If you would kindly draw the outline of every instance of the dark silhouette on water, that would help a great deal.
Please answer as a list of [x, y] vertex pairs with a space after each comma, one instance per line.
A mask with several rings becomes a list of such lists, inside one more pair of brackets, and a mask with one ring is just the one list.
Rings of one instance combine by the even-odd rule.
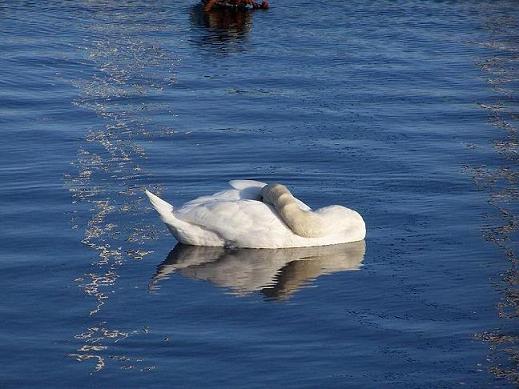
[[253, 0], [205, 0], [202, 2], [204, 11], [209, 11], [217, 9], [243, 9], [247, 10], [258, 9], [269, 9], [269, 4], [268, 0], [264, 0], [260, 3]]
[[265, 0], [261, 3], [257, 3], [250, 0], [235, 0], [231, 2], [225, 2], [214, 0], [209, 0], [198, 4], [192, 7], [191, 12], [191, 22], [194, 27], [203, 27], [194, 29], [202, 34], [193, 40], [201, 46], [212, 46], [223, 47], [233, 42], [240, 42], [250, 31], [252, 27], [252, 15], [254, 10], [261, 9], [268, 9], [269, 5], [268, 0]]
[[224, 42], [231, 41], [242, 38], [251, 30], [252, 24], [252, 15], [249, 10], [240, 8], [216, 8], [208, 11], [204, 11], [204, 4], [198, 4], [192, 8], [191, 15], [191, 21], [193, 25], [205, 28], [205, 33], [200, 40], [200, 44], [214, 44], [220, 42]]

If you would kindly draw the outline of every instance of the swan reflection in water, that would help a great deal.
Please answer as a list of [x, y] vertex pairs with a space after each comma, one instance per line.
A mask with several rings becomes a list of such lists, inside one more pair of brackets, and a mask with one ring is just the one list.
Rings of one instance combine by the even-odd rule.
[[365, 253], [365, 241], [329, 246], [280, 249], [231, 249], [220, 247], [213, 247], [191, 246], [177, 244], [163, 263], [159, 265], [155, 274], [150, 282], [150, 290], [157, 290], [159, 282], [170, 277], [174, 273], [193, 279], [210, 281], [217, 286], [229, 289], [231, 294], [242, 296], [258, 291], [262, 293], [267, 299], [286, 299], [302, 287], [307, 286], [319, 276], [344, 271], [359, 270]]

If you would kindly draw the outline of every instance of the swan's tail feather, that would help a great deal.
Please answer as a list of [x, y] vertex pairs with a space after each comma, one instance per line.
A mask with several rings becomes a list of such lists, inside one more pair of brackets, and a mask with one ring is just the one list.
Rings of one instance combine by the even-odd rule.
[[158, 212], [162, 219], [164, 221], [168, 220], [172, 215], [173, 210], [173, 206], [167, 202], [163, 200], [154, 194], [147, 190], [145, 190], [145, 192], [155, 210]]
[[159, 214], [162, 220], [167, 226], [170, 231], [180, 243], [199, 246], [223, 246], [226, 242], [215, 233], [205, 229], [204, 228], [179, 219], [173, 214], [173, 206], [147, 190], [145, 192], [152, 205]]

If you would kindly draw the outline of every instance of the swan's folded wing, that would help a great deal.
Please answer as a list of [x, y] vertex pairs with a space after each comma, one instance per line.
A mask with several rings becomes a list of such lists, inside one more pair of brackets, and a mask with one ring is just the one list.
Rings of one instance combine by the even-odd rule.
[[181, 210], [177, 215], [180, 218], [185, 221], [202, 227], [217, 234], [228, 243], [262, 239], [262, 237], [270, 236], [270, 239], [280, 239], [286, 234], [287, 228], [270, 206], [261, 202], [252, 200], [239, 200], [235, 201], [219, 201], [209, 202], [202, 205], [185, 210]]
[[258, 200], [261, 188], [267, 184], [252, 180], [233, 180], [229, 182], [231, 189], [224, 190], [213, 194], [199, 197], [192, 200], [186, 203], [182, 206], [183, 209], [188, 210], [209, 203], [217, 201], [230, 201], [251, 199]]
[[241, 191], [242, 190], [247, 189], [252, 187], [257, 188], [261, 188], [268, 184], [261, 182], [253, 180], [231, 180], [230, 182], [229, 180], [229, 185], [233, 188]]

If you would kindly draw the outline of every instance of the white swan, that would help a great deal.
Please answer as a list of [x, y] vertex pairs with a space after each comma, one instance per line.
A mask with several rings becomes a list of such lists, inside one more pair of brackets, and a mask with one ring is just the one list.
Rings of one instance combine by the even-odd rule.
[[199, 246], [218, 246], [248, 248], [283, 248], [320, 246], [353, 242], [363, 240], [366, 233], [365, 224], [362, 218], [356, 211], [336, 205], [326, 207], [313, 211], [305, 204], [293, 196], [285, 186], [278, 184], [267, 184], [251, 180], [234, 180], [229, 182], [231, 189], [195, 199], [174, 210], [172, 205], [146, 190], [146, 194], [164, 222], [178, 241], [185, 244]]

